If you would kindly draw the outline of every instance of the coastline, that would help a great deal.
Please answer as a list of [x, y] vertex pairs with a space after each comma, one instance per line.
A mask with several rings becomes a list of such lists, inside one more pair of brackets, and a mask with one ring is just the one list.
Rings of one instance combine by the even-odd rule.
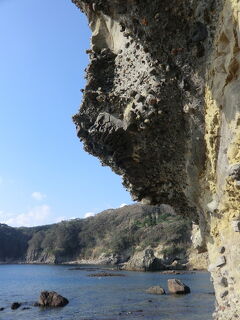
[[[150, 270], [130, 269], [122, 268], [122, 265], [115, 265], [96, 263], [96, 261], [90, 260], [82, 260], [80, 261], [71, 261], [60, 263], [35, 262], [18, 261], [4, 262], [0, 261], [0, 266], [3, 265], [37, 265], [42, 266], [46, 265], [51, 266], [73, 266], [80, 267], [82, 266], [84, 271], [84, 266], [92, 266], [93, 269], [98, 268], [99, 270], [103, 269], [107, 269], [113, 271], [121, 271], [140, 272], [168, 274], [176, 274], [193, 273], [197, 273], [208, 272], [208, 270], [206, 269], [186, 268], [188, 269], [168, 269]], [[81, 270], [81, 268], [78, 269]]]

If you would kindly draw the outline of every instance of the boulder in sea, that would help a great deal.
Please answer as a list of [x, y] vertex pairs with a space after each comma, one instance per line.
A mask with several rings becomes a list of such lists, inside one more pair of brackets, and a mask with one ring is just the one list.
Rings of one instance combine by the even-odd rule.
[[69, 301], [64, 297], [60, 295], [56, 292], [52, 291], [51, 292], [47, 291], [42, 291], [44, 292], [41, 292], [39, 300], [37, 305], [43, 307], [63, 307], [69, 303]]
[[181, 281], [177, 279], [168, 279], [168, 289], [170, 293], [175, 294], [186, 294], [190, 293], [190, 288], [187, 286]]
[[13, 302], [15, 303], [12, 303], [11, 308], [12, 310], [16, 310], [17, 309], [21, 306], [21, 303], [17, 302]]
[[6, 308], [1, 307], [0, 310], [1, 311], [2, 311]]
[[146, 292], [151, 294], [162, 295], [166, 294], [164, 289], [160, 286], [153, 286], [146, 290]]

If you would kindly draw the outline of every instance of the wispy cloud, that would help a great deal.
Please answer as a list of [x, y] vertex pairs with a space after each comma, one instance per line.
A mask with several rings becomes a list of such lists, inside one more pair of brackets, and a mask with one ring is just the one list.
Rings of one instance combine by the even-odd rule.
[[31, 195], [33, 199], [36, 199], [34, 200], [40, 201], [46, 198], [46, 195], [40, 192], [33, 192]]
[[74, 220], [78, 218], [74, 217], [70, 217], [70, 218], [66, 216], [61, 216], [57, 217], [54, 221], [54, 223], [58, 223], [64, 221]]
[[123, 203], [118, 207], [123, 208], [125, 206], [127, 206], [127, 204], [125, 203]]
[[87, 218], [95, 216], [95, 213], [91, 212], [87, 212], [86, 214], [85, 212], [84, 218]]
[[51, 208], [47, 205], [40, 205], [42, 206], [37, 206], [30, 209], [28, 212], [19, 214], [6, 214], [2, 211], [0, 211], [0, 220], [1, 222], [14, 227], [19, 227], [24, 226], [28, 227], [46, 224], [49, 223], [49, 219], [51, 218]]

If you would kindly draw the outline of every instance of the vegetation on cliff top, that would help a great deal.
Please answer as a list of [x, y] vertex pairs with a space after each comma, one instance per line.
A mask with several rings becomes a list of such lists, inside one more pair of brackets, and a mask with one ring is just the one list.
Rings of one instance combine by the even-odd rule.
[[184, 253], [188, 247], [190, 242], [191, 222], [181, 217], [175, 215], [173, 210], [169, 207], [165, 206], [150, 206], [138, 204], [117, 209], [110, 209], [102, 212], [93, 217], [85, 219], [77, 219], [61, 222], [57, 224], [32, 228], [12, 228], [5, 225], [1, 225], [0, 232], [0, 239], [1, 243], [0, 252], [0, 261], [20, 260], [30, 262], [44, 262], [51, 256], [53, 262], [65, 262], [78, 259], [98, 258], [102, 254], [116, 255], [120, 256], [124, 254], [131, 256], [137, 250], [145, 249], [150, 246], [153, 248], [161, 244], [165, 244], [165, 255]]

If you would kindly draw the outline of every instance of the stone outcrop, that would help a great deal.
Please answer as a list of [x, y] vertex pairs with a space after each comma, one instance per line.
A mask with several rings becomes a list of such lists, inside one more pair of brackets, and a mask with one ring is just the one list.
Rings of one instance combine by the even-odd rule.
[[240, 61], [239, 0], [175, 0], [171, 1], [143, 0], [110, 1], [94, 0], [72, 0], [76, 5], [87, 14], [93, 34], [92, 47], [89, 51], [91, 62], [87, 70], [87, 84], [84, 92], [83, 103], [79, 112], [74, 118], [79, 138], [83, 141], [86, 151], [98, 157], [104, 165], [108, 165], [118, 174], [122, 175], [124, 184], [131, 193], [134, 199], [145, 203], [158, 204], [165, 203], [174, 206], [177, 213], [191, 216], [193, 220], [200, 224], [201, 233], [208, 248], [211, 271], [216, 291], [216, 309], [215, 318], [219, 320], [227, 320], [238, 318], [240, 295], [239, 251], [240, 229], [240, 123], [239, 65]]
[[44, 292], [41, 292], [37, 305], [41, 307], [63, 307], [69, 303], [68, 299], [60, 295], [56, 292], [52, 291], [51, 292], [47, 291], [42, 291]]
[[17, 302], [13, 302], [15, 303], [12, 303], [11, 308], [12, 310], [16, 310], [17, 309], [21, 306], [21, 303]]
[[43, 252], [42, 250], [36, 250], [30, 247], [29, 247], [26, 253], [26, 263], [30, 263], [39, 264], [43, 263], [46, 264], [53, 264], [57, 263], [57, 261], [56, 257], [52, 254], [47, 252]]
[[133, 271], [148, 271], [165, 270], [165, 267], [161, 260], [155, 257], [153, 249], [147, 249], [142, 251], [141, 251], [134, 254], [128, 262], [123, 265], [122, 269]]
[[204, 23], [196, 20], [192, 15], [192, 9], [187, 1], [156, 1], [106, 1], [100, 4], [92, 1], [73, 1], [87, 13], [93, 33], [90, 55], [91, 63], [87, 71], [88, 82], [84, 94], [84, 100], [80, 111], [74, 118], [80, 139], [83, 140], [85, 149], [92, 154], [99, 157], [104, 165], [109, 165], [117, 173], [123, 175], [123, 182], [135, 199], [147, 203], [165, 203], [174, 205], [186, 213], [194, 211], [194, 206], [189, 205], [189, 200], [186, 194], [186, 188], [193, 198], [199, 187], [196, 178], [204, 168], [204, 150], [203, 99], [202, 94], [203, 86], [201, 74], [204, 70], [201, 65], [205, 60], [204, 53], [206, 49], [202, 42], [207, 38], [209, 31]]
[[190, 292], [190, 288], [181, 281], [177, 279], [168, 279], [168, 287], [169, 293], [174, 294], [189, 294]]

